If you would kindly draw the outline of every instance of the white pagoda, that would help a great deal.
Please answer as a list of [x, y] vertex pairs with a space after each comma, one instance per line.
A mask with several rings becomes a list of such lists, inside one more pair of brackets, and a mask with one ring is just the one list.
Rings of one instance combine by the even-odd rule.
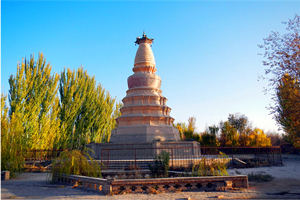
[[144, 33], [142, 38], [137, 38], [135, 43], [139, 45], [135, 58], [133, 70], [134, 74], [128, 77], [128, 87], [127, 94], [123, 99], [123, 106], [120, 110], [122, 115], [116, 119], [117, 123], [117, 128], [113, 130], [110, 142], [123, 144], [128, 143], [136, 144], [137, 143], [150, 143], [156, 141], [163, 141], [167, 142], [172, 141], [180, 141], [180, 136], [178, 130], [172, 126], [174, 119], [170, 115], [171, 108], [166, 105], [167, 97], [162, 96], [161, 85], [161, 80], [159, 76], [155, 74], [156, 70], [156, 65], [153, 53], [151, 47], [153, 39], [148, 38]]

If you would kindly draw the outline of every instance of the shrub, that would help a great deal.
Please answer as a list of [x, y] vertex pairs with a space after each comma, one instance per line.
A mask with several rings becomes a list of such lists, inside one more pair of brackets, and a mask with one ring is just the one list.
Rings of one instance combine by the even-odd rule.
[[164, 151], [162, 151], [156, 158], [153, 165], [149, 165], [149, 168], [151, 172], [152, 177], [157, 177], [155, 178], [162, 177], [168, 177], [169, 164], [170, 156], [168, 152]]
[[192, 168], [192, 176], [227, 176], [228, 174], [227, 169], [227, 165], [229, 161], [228, 156], [222, 153], [221, 152], [217, 159], [208, 159], [205, 157], [202, 158], [198, 163], [199, 164], [194, 164]]
[[101, 174], [101, 170], [100, 166], [96, 161], [91, 158], [87, 151], [72, 150], [72, 151], [67, 150], [62, 152], [58, 158], [53, 161], [52, 168], [52, 173], [54, 174], [58, 174], [58, 175], [62, 174], [71, 175], [69, 174], [75, 175], [79, 175], [97, 177], [102, 177]]

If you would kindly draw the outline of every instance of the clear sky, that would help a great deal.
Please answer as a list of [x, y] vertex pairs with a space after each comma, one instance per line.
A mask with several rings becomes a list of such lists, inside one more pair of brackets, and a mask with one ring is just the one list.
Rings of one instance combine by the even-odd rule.
[[23, 58], [41, 52], [51, 64], [54, 72], [60, 72], [66, 67], [74, 69], [81, 65], [119, 101], [125, 96], [127, 88], [127, 77], [132, 74], [133, 61], [137, 48], [134, 44], [135, 38], [145, 32], [150, 38], [154, 38], [153, 50], [156, 60], [158, 74], [162, 79], [162, 94], [168, 98], [168, 104], [172, 109], [171, 116], [175, 118], [175, 122], [186, 122], [190, 116], [196, 116], [198, 131], [202, 131], [208, 126], [227, 119], [229, 113], [241, 113], [246, 115], [255, 127], [259, 127], [267, 131], [277, 130], [277, 126], [266, 108], [271, 102], [270, 97], [264, 94], [263, 88], [267, 84], [263, 81], [258, 81], [258, 77], [263, 75], [262, 59], [258, 54], [261, 50], [256, 46], [272, 31], [283, 31], [285, 26], [280, 23], [291, 18], [300, 11], [300, 1], [197, 1], [185, 2], [155, 1], [143, 2], [133, 1], [129, 2], [81, 1], [51, 1], [47, 2], [39, 1], [1, 1], [1, 91], [7, 95], [9, 88], [8, 79], [10, 75], [15, 73], [17, 64]]

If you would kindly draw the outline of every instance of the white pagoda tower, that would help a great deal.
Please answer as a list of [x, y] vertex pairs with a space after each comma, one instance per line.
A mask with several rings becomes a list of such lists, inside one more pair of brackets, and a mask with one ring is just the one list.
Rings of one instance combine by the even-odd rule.
[[174, 119], [170, 115], [171, 108], [166, 105], [167, 97], [162, 96], [161, 85], [161, 80], [159, 76], [155, 74], [156, 70], [156, 65], [153, 53], [151, 47], [153, 39], [148, 38], [144, 33], [142, 38], [137, 38], [135, 43], [139, 45], [135, 58], [133, 70], [134, 74], [128, 77], [128, 87], [127, 94], [123, 100], [123, 106], [120, 110], [122, 115], [116, 119], [117, 123], [117, 128], [112, 131], [110, 143], [121, 144], [130, 144], [159, 142], [173, 142], [181, 140], [178, 130], [172, 126]]

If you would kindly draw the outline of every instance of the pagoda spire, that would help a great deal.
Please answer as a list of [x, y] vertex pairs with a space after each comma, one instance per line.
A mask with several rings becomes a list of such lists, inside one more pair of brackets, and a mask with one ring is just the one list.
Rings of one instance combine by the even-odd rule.
[[148, 38], [146, 34], [145, 33], [144, 31], [142, 37], [143, 38], [137, 37], [135, 43], [135, 44], [139, 44], [144, 43], [152, 44], [152, 43], [154, 39]]
[[151, 46], [152, 43], [154, 39], [148, 38], [146, 34], [144, 32], [142, 38], [138, 37], [137, 36], [136, 41], [135, 43], [139, 45], [139, 47], [136, 53], [135, 59], [134, 62], [134, 66], [133, 71], [136, 72], [147, 72], [152, 73], [156, 72], [156, 68], [155, 67], [156, 65], [155, 60]]

